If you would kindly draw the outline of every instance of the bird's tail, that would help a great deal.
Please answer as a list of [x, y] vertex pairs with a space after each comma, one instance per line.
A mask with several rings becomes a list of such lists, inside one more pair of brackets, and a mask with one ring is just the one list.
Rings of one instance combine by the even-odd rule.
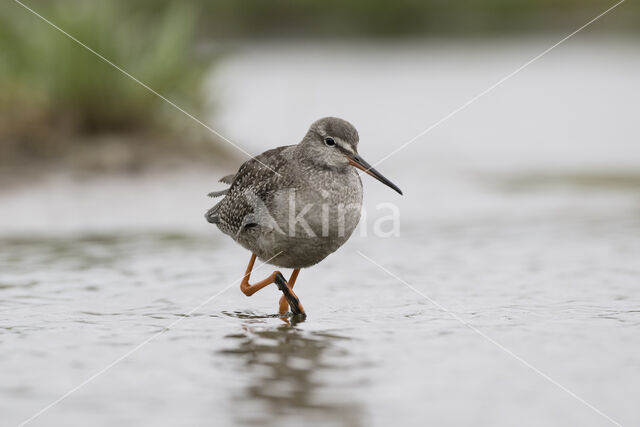
[[214, 224], [218, 224], [219, 222], [219, 217], [218, 213], [220, 202], [206, 212], [205, 217], [208, 222]]
[[[206, 212], [205, 217], [209, 223], [215, 224], [219, 224], [219, 217], [218, 213], [220, 202], [217, 203], [217, 204]], [[228, 193], [230, 187], [223, 190], [215, 191], [208, 193], [208, 196], [213, 198], [217, 197], [224, 196]], [[231, 185], [233, 182], [235, 174], [231, 174], [223, 177], [219, 181], [226, 184]]]

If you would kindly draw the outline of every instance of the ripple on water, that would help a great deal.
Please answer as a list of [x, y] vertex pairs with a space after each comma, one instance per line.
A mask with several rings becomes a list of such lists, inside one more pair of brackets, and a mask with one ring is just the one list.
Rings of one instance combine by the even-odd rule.
[[[364, 407], [360, 404], [354, 392], [366, 383], [366, 369], [354, 363], [344, 343], [350, 341], [349, 337], [321, 331], [306, 331], [287, 325], [276, 327], [258, 327], [251, 323], [243, 323], [243, 332], [225, 335], [225, 347], [218, 352], [231, 360], [235, 375], [244, 379], [238, 389], [228, 397], [237, 421], [244, 424], [277, 425], [282, 423], [291, 425], [302, 418], [309, 423], [342, 423], [346, 421], [348, 425], [361, 425], [366, 416]], [[264, 319], [273, 316], [263, 316], [252, 313], [228, 313], [240, 320], [252, 319], [257, 316]], [[257, 407], [261, 408], [260, 412], [254, 411]]]
[[[502, 355], [453, 317], [451, 313], [526, 356], [553, 354], [559, 370], [582, 369], [568, 364], [573, 357], [583, 361], [586, 387], [592, 371], [587, 359], [611, 373], [616, 362], [630, 374], [633, 366], [621, 355], [638, 341], [633, 334], [640, 323], [635, 261], [640, 245], [635, 241], [639, 228], [575, 224], [558, 222], [442, 226], [430, 225], [394, 241], [394, 252], [372, 240], [362, 251], [448, 310], [442, 309], [347, 249], [302, 275], [298, 293], [310, 316], [304, 322], [274, 313], [280, 294], [272, 288], [247, 299], [235, 286], [194, 311], [205, 300], [235, 281], [245, 266], [235, 255], [245, 254], [228, 243], [228, 250], [213, 251], [206, 238], [144, 235], [103, 239], [35, 240], [17, 242], [18, 257], [0, 256], [0, 343], [10, 350], [0, 355], [8, 388], [0, 393], [3, 400], [18, 405], [26, 397], [6, 391], [24, 383], [43, 394], [60, 395], [70, 375], [76, 384], [154, 335], [160, 334], [88, 390], [86, 396], [118, 396], [126, 379], [145, 375], [134, 396], [138, 405], [153, 404], [146, 397], [169, 382], [191, 399], [207, 396], [212, 413], [226, 412], [239, 424], [295, 425], [301, 416], [311, 424], [367, 425], [372, 413], [388, 404], [385, 396], [408, 395], [406, 402], [396, 402], [404, 412], [419, 411], [425, 393], [457, 395], [449, 377], [460, 376], [481, 389], [483, 374], [463, 369], [478, 365], [497, 376], [506, 369]], [[592, 352], [608, 346], [617, 348], [611, 361]], [[504, 378], [501, 389], [512, 389], [515, 385]], [[85, 244], [94, 247], [83, 256]]]

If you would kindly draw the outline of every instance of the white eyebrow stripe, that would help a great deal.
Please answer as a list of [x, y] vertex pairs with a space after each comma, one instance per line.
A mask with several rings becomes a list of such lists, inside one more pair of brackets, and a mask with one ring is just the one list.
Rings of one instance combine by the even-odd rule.
[[355, 152], [351, 147], [350, 145], [346, 143], [339, 139], [337, 139], [336, 142], [339, 147], [348, 152], [352, 154], [355, 154]]

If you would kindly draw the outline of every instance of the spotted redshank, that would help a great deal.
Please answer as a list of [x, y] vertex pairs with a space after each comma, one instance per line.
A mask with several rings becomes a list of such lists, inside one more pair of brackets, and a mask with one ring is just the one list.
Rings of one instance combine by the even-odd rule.
[[[300, 143], [271, 149], [245, 162], [235, 174], [223, 177], [220, 181], [231, 186], [227, 189], [208, 194], [213, 197], [225, 197], [205, 214], [206, 219], [252, 253], [245, 275], [240, 286], [241, 291], [248, 296], [274, 282], [283, 293], [279, 306], [279, 314], [285, 314], [290, 306], [293, 315], [306, 315], [293, 289], [300, 269], [317, 264], [344, 244], [357, 226], [361, 215], [362, 199], [362, 184], [356, 168], [360, 169], [401, 194], [401, 190], [360, 157], [357, 150], [359, 136], [353, 125], [341, 118], [327, 117], [313, 123]], [[256, 257], [269, 264], [293, 270], [288, 282], [278, 270], [265, 279], [250, 285], [249, 281]]]

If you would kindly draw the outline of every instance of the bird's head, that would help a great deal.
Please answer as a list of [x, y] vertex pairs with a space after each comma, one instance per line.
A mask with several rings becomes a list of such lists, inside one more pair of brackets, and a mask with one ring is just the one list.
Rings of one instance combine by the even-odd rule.
[[310, 161], [320, 166], [330, 168], [342, 168], [353, 166], [365, 172], [402, 195], [400, 189], [376, 170], [358, 154], [357, 148], [359, 140], [358, 132], [352, 124], [342, 119], [334, 117], [327, 117], [315, 121], [310, 127], [303, 140], [299, 144]]

